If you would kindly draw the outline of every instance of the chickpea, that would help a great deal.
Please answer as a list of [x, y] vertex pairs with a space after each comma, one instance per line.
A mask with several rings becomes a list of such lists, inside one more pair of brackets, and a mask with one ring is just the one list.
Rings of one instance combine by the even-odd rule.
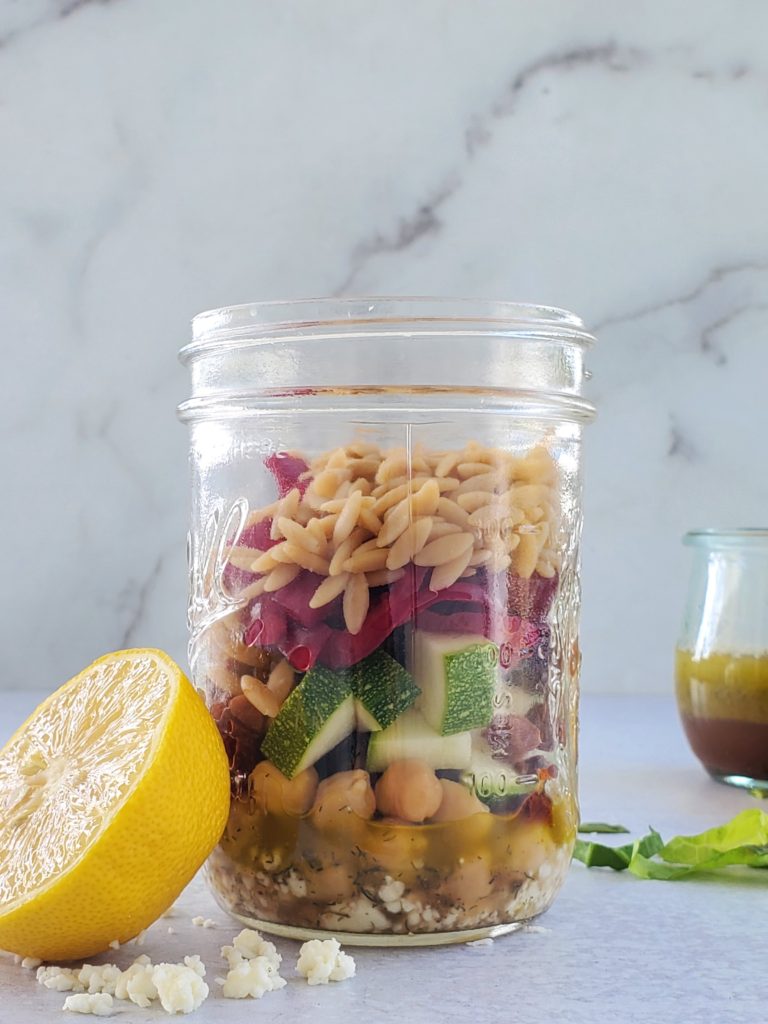
[[510, 852], [509, 863], [511, 868], [529, 876], [534, 874], [544, 863], [553, 858], [556, 852], [556, 846], [549, 826], [541, 823], [529, 823], [516, 830], [510, 842]]
[[239, 722], [252, 732], [259, 733], [263, 730], [265, 721], [264, 716], [242, 694], [232, 698], [226, 707], [229, 717]]
[[322, 781], [318, 787], [312, 810], [312, 818], [317, 825], [331, 827], [348, 822], [351, 816], [366, 820], [372, 817], [376, 808], [376, 801], [368, 773], [361, 768], [337, 773]]
[[405, 880], [406, 876], [413, 871], [413, 865], [424, 861], [428, 847], [427, 830], [414, 827], [412, 823], [392, 818], [386, 818], [371, 822], [363, 841], [363, 846], [372, 863], [383, 872]]
[[249, 793], [255, 801], [258, 808], [264, 813], [285, 814], [300, 816], [306, 814], [312, 805], [318, 786], [318, 776], [314, 767], [310, 767], [289, 780], [269, 761], [262, 761], [252, 771], [249, 778]]
[[376, 803], [381, 814], [416, 823], [422, 822], [436, 813], [443, 799], [443, 791], [435, 772], [425, 761], [413, 758], [393, 762], [385, 771], [376, 786]]
[[311, 899], [326, 903], [335, 903], [352, 897], [355, 893], [356, 884], [355, 880], [354, 869], [353, 865], [327, 865], [316, 871], [305, 871], [307, 882], [307, 894]]
[[442, 800], [436, 813], [431, 816], [430, 822], [447, 822], [456, 821], [478, 813], [489, 813], [489, 808], [478, 797], [463, 785], [446, 779], [439, 779], [442, 790]]
[[452, 900], [460, 904], [467, 909], [474, 907], [481, 901], [490, 896], [492, 889], [492, 876], [489, 863], [485, 857], [479, 855], [467, 860], [454, 870], [442, 887], [442, 891]]

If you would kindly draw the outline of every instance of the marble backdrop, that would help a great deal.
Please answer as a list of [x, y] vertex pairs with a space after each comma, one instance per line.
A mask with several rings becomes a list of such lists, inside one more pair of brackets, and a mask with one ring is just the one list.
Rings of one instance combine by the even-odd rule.
[[761, 0], [650, 0], [610, 4], [600, 0], [361, 0], [225, 0], [5, 0], [0, 6], [0, 215], [2, 360], [2, 686], [54, 686], [102, 651], [126, 645], [157, 645], [185, 657], [186, 435], [173, 413], [188, 384], [175, 356], [194, 311], [254, 299], [347, 293], [422, 293], [509, 298], [562, 305], [579, 312], [600, 337], [590, 362], [600, 417], [588, 434], [583, 624], [585, 689], [666, 691], [688, 568], [680, 534], [691, 525], [767, 523], [768, 479], [763, 445], [768, 432], [768, 6]]

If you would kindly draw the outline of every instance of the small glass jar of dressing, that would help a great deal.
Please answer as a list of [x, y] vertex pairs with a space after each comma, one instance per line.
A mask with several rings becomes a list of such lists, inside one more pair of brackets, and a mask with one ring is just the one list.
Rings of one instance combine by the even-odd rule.
[[684, 620], [676, 654], [676, 693], [683, 726], [694, 753], [714, 779], [768, 795], [768, 529], [707, 530], [690, 531], [683, 541], [694, 549], [695, 557]]

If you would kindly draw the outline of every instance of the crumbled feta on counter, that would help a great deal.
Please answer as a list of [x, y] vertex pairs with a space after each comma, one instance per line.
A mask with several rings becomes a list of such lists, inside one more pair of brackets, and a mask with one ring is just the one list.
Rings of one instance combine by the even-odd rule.
[[196, 916], [192, 918], [192, 924], [195, 926], [205, 928], [216, 928], [216, 922], [209, 918], [204, 918], [201, 916]]
[[82, 1014], [90, 1014], [100, 1016], [108, 1016], [112, 1014], [114, 1009], [112, 996], [105, 993], [88, 994], [82, 993], [66, 997], [62, 1010]]
[[84, 964], [77, 974], [78, 980], [88, 994], [103, 993], [114, 995], [122, 972], [115, 964], [96, 965]]
[[70, 992], [81, 993], [84, 989], [79, 979], [77, 970], [52, 965], [39, 967], [36, 974], [38, 983], [49, 989], [60, 992]]
[[222, 994], [227, 998], [260, 998], [267, 992], [279, 990], [286, 985], [286, 981], [280, 976], [279, 971], [282, 958], [275, 945], [262, 937], [258, 930], [244, 929], [233, 939], [232, 944], [221, 947], [221, 955], [227, 962], [230, 969], [225, 978], [216, 980], [222, 985]]
[[222, 985], [222, 993], [224, 997], [237, 999], [248, 998], [260, 998], [267, 992], [278, 990], [286, 985], [286, 981], [278, 973], [273, 963], [265, 956], [259, 956], [248, 959], [244, 959], [228, 971], [225, 979], [219, 979]]
[[203, 964], [199, 955], [184, 956], [184, 966], [194, 971], [201, 978], [205, 977], [206, 971], [205, 965]]
[[[188, 1013], [198, 1008], [210, 993], [204, 980], [205, 968], [199, 956], [186, 956], [182, 964], [159, 963], [154, 966], [147, 955], [141, 955], [123, 972], [114, 964], [94, 965], [86, 964], [78, 970], [53, 966], [38, 968], [37, 981], [48, 988], [60, 991], [72, 991], [78, 994], [77, 1001], [66, 1007], [74, 1012], [105, 1014], [106, 998], [112, 1007], [112, 995], [121, 1000], [129, 1000], [141, 1008], [149, 1008], [156, 999], [168, 1013]], [[100, 997], [98, 1003], [91, 1002], [95, 997]], [[94, 1005], [103, 1009], [87, 1009]]]
[[119, 999], [127, 999], [142, 1008], [148, 1008], [158, 995], [153, 979], [154, 968], [148, 957], [141, 957], [122, 973], [115, 987], [115, 996]]
[[21, 959], [21, 967], [25, 969], [36, 969], [43, 963], [42, 959], [34, 957], [25, 957]]
[[153, 968], [152, 980], [162, 1007], [169, 1013], [189, 1013], [197, 1009], [208, 996], [209, 989], [202, 976], [206, 971], [198, 957], [185, 957], [185, 965], [162, 963]]
[[326, 984], [330, 981], [342, 981], [355, 976], [355, 963], [353, 958], [342, 951], [339, 943], [335, 938], [325, 940], [314, 939], [304, 943], [300, 949], [298, 961], [296, 966], [298, 973], [305, 977], [310, 985]]
[[263, 956], [272, 963], [276, 971], [279, 970], [282, 958], [275, 945], [262, 937], [258, 931], [251, 929], [243, 929], [233, 940], [231, 945], [221, 946], [221, 955], [228, 963], [230, 968], [234, 968], [244, 960], [248, 960]]

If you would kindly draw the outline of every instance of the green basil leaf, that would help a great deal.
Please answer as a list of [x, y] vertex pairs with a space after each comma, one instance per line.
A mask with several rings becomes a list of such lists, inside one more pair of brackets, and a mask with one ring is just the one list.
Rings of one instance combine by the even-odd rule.
[[622, 825], [618, 824], [611, 824], [599, 822], [581, 822], [577, 831], [581, 834], [616, 834], [629, 833], [629, 829]]
[[655, 830], [651, 829], [649, 834], [634, 842], [620, 846], [614, 847], [595, 842], [588, 842], [577, 839], [574, 851], [573, 858], [582, 862], [588, 867], [609, 867], [617, 871], [625, 870], [630, 867], [634, 857], [638, 855], [648, 857], [655, 855], [664, 845], [662, 838]]
[[[669, 862], [690, 865], [700, 865], [712, 860], [716, 854], [728, 853], [743, 848], [760, 848], [768, 845], [768, 814], [757, 808], [751, 808], [740, 813], [728, 823], [693, 836], [681, 836], [675, 837], [667, 843], [661, 855], [664, 860]], [[759, 860], [761, 856], [760, 852], [751, 854]]]
[[638, 857], [643, 857], [648, 858], [660, 853], [664, 847], [664, 841], [659, 833], [649, 825], [649, 833], [633, 844], [631, 861]]
[[631, 857], [631, 847], [611, 847], [595, 842], [587, 842], [577, 839], [574, 850], [573, 857], [582, 862], [588, 867], [609, 867], [616, 871], [627, 870]]
[[665, 844], [659, 833], [651, 827], [648, 834], [633, 843], [617, 847], [577, 840], [574, 857], [590, 867], [609, 867], [615, 870], [629, 869], [636, 877], [645, 879], [674, 880], [697, 874], [714, 872], [732, 866], [743, 866], [760, 869], [768, 868], [768, 813], [755, 808], [742, 812], [726, 824], [692, 836], [677, 836]]
[[671, 880], [702, 873], [714, 872], [722, 868], [739, 865], [755, 868], [768, 868], [768, 846], [743, 846], [733, 850], [714, 854], [708, 860], [701, 860], [694, 864], [675, 864], [664, 861], [657, 861], [641, 856], [633, 857], [628, 869], [638, 877]]

